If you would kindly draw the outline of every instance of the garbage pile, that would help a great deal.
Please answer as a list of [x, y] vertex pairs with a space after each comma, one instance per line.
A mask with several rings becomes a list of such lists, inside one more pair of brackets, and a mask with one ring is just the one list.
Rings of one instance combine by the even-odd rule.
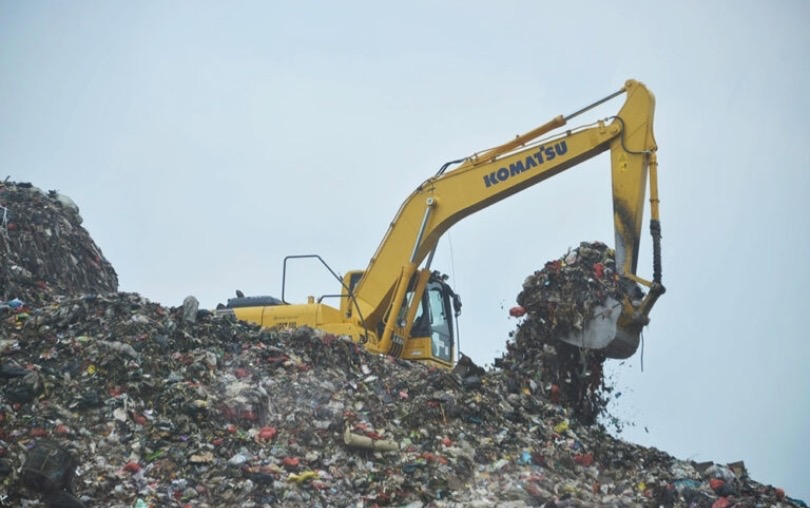
[[143, 507], [384, 506], [723, 506], [716, 503], [766, 503], [778, 506], [799, 506], [778, 489], [753, 482], [743, 469], [714, 464], [707, 468], [613, 438], [598, 426], [581, 425], [567, 408], [552, 400], [543, 384], [515, 370], [483, 370], [463, 361], [454, 373], [366, 352], [352, 341], [307, 329], [269, 331], [200, 311], [190, 317], [183, 307], [165, 308], [134, 293], [64, 298], [31, 311], [25, 320], [7, 319], [0, 324], [0, 499], [7, 506]]
[[[353, 341], [307, 328], [268, 330], [197, 309], [191, 296], [179, 307], [166, 307], [135, 294], [100, 291], [39, 295], [19, 304], [28, 311], [0, 315], [0, 506], [61, 508], [256, 507], [356, 507], [685, 506], [807, 506], [776, 488], [750, 479], [743, 464], [698, 464], [616, 439], [598, 425], [586, 425], [554, 390], [530, 358], [541, 358], [548, 344], [530, 341], [504, 355], [502, 368], [482, 369], [464, 357], [452, 372], [366, 352]], [[26, 255], [44, 260], [44, 245]], [[56, 228], [39, 222], [37, 228]]]
[[513, 316], [525, 316], [513, 335], [513, 340], [507, 344], [508, 357], [497, 361], [501, 366], [523, 372], [536, 371], [537, 380], [550, 386], [549, 397], [572, 410], [574, 417], [586, 424], [595, 424], [601, 416], [605, 416], [613, 387], [607, 384], [603, 375], [603, 366], [606, 356], [598, 351], [583, 349], [557, 339], [581, 330], [595, 307], [605, 303], [606, 299], [623, 300], [615, 267], [614, 252], [601, 242], [581, 242], [579, 247], [568, 252], [561, 258], [545, 263], [544, 267], [527, 277], [517, 298], [518, 307], [512, 310]]
[[88, 292], [117, 292], [118, 284], [116, 272], [82, 226], [82, 220], [78, 208], [70, 198], [56, 191], [45, 192], [28, 183], [15, 183], [7, 180], [0, 183], [0, 314], [9, 307], [1, 302], [25, 301], [29, 306], [45, 303], [54, 295], [78, 295]]

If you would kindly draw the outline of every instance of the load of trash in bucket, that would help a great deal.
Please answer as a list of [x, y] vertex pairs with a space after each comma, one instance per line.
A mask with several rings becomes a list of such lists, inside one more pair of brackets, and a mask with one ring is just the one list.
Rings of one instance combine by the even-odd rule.
[[604, 303], [609, 297], [621, 302], [622, 297], [618, 276], [615, 271], [614, 251], [601, 242], [583, 242], [558, 259], [546, 262], [543, 267], [527, 277], [517, 298], [518, 307], [511, 310], [512, 315], [524, 317], [507, 345], [508, 359], [498, 359], [498, 364], [523, 371], [532, 370], [537, 372], [538, 381], [551, 386], [550, 397], [570, 409], [576, 418], [586, 424], [595, 424], [601, 415], [605, 417], [612, 389], [605, 381], [603, 371], [605, 355], [596, 350], [582, 349], [558, 339], [581, 330], [595, 307]]
[[[584, 423], [543, 374], [549, 345], [515, 336], [525, 347], [510, 349], [502, 359], [502, 368], [482, 369], [464, 357], [453, 372], [366, 352], [351, 340], [310, 329], [268, 330], [184, 306], [166, 307], [134, 293], [73, 290], [38, 304], [9, 294], [21, 304], [7, 307], [0, 318], [0, 506], [103, 508], [319, 506], [495, 507], [544, 506], [727, 506], [736, 505], [805, 506], [780, 489], [751, 480], [742, 463], [716, 464], [679, 460], [657, 449], [638, 446], [610, 436], [601, 425]], [[11, 239], [42, 259], [50, 255], [47, 242], [24, 243]], [[95, 265], [78, 263], [77, 270], [99, 270]], [[84, 273], [69, 280], [92, 280], [93, 273]]]

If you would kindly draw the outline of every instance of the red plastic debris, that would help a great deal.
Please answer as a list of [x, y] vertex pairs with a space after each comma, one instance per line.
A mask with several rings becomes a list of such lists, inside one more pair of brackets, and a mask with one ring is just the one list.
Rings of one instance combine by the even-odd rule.
[[271, 426], [266, 426], [261, 428], [258, 434], [258, 437], [260, 440], [267, 441], [271, 440], [276, 436], [277, 432], [276, 428]]
[[123, 470], [132, 473], [136, 473], [140, 471], [141, 467], [137, 462], [135, 462], [131, 461], [124, 465]]
[[720, 489], [725, 485], [725, 481], [721, 479], [717, 478], [714, 478], [710, 479], [709, 484], [712, 489], [712, 490], [716, 491]]
[[29, 435], [32, 437], [44, 437], [48, 435], [47, 431], [43, 428], [34, 428], [30, 430]]
[[247, 369], [241, 368], [237, 368], [234, 370], [234, 374], [237, 378], [242, 379], [249, 377], [250, 377], [250, 373]]
[[300, 464], [300, 459], [297, 457], [285, 457], [281, 460], [284, 466], [294, 468], [299, 466]]
[[713, 503], [711, 508], [727, 508], [731, 506], [732, 502], [726, 497], [722, 497]]
[[550, 397], [551, 401], [555, 403], [559, 403], [560, 401], [560, 387], [556, 384], [552, 384], [550, 392]]
[[509, 311], [510, 316], [513, 317], [520, 317], [526, 314], [526, 311], [524, 307], [517, 305], [519, 306], [512, 307]]
[[594, 460], [593, 454], [589, 452], [584, 454], [578, 454], [573, 457], [575, 462], [584, 466], [589, 466], [593, 464]]
[[776, 488], [774, 493], [776, 498], [781, 501], [782, 500], [785, 498], [785, 491], [781, 488]]
[[594, 275], [599, 279], [601, 279], [604, 275], [604, 270], [605, 268], [604, 264], [600, 263], [595, 263], [593, 266], [594, 271]]
[[440, 455], [436, 455], [428, 452], [421, 454], [421, 458], [428, 462], [436, 462], [443, 465], [447, 465], [449, 462], [447, 458]]

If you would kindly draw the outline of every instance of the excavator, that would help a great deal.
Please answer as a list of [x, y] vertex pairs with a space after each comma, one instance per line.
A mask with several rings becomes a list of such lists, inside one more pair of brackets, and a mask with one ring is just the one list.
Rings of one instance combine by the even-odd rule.
[[[284, 260], [281, 299], [264, 296], [245, 296], [240, 292], [217, 312], [269, 328], [309, 326], [329, 334], [348, 336], [371, 352], [452, 369], [456, 357], [456, 319], [461, 311], [461, 300], [447, 282], [448, 277], [430, 268], [440, 238], [453, 224], [474, 213], [605, 152], [610, 152], [615, 239], [615, 264], [624, 296], [621, 302], [612, 299], [597, 307], [579, 331], [558, 339], [585, 349], [599, 350], [610, 358], [628, 358], [635, 353], [652, 307], [665, 290], [661, 282], [661, 252], [656, 147], [653, 131], [654, 96], [643, 83], [631, 79], [619, 90], [567, 116], [559, 115], [530, 131], [496, 147], [444, 164], [439, 171], [416, 188], [404, 201], [365, 270], [350, 271], [341, 277], [318, 255], [287, 256]], [[321, 262], [341, 284], [340, 294], [309, 297], [306, 303], [286, 303], [284, 294], [288, 261], [309, 257]], [[637, 273], [642, 219], [649, 182], [653, 268], [652, 281], [641, 278]], [[616, 115], [587, 125], [560, 131], [570, 120], [623, 94], [626, 100]], [[337, 307], [322, 302], [328, 297], [340, 299]]]

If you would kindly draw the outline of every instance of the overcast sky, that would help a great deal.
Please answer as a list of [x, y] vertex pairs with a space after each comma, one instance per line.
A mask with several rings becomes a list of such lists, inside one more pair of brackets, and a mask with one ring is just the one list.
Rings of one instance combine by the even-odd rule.
[[[489, 147], [616, 91], [630, 77], [646, 83], [656, 96], [665, 294], [652, 313], [642, 354], [611, 370], [623, 393], [613, 411], [632, 423], [622, 438], [697, 461], [745, 461], [753, 478], [809, 501], [810, 341], [807, 330], [810, 253], [808, 195], [810, 3], [802, 1], [646, 2], [421, 1], [395, 2], [37, 2], [5, 0], [0, 7], [0, 177], [66, 193], [79, 204], [86, 228], [119, 273], [120, 288], [172, 307], [193, 293], [205, 308], [227, 300], [238, 287], [248, 294], [280, 294], [283, 256], [318, 252], [338, 272], [365, 267], [402, 201], [445, 162]], [[507, 315], [526, 276], [585, 240], [613, 241], [608, 160], [606, 154], [461, 221], [441, 241], [433, 267], [446, 271], [465, 304], [460, 323], [462, 350], [484, 365], [500, 355], [516, 322]], [[288, 273], [287, 299], [338, 292], [337, 284], [317, 265], [299, 261]], [[651, 277], [650, 243], [646, 224], [639, 274]], [[618, 98], [582, 121], [614, 115], [622, 105]]]

